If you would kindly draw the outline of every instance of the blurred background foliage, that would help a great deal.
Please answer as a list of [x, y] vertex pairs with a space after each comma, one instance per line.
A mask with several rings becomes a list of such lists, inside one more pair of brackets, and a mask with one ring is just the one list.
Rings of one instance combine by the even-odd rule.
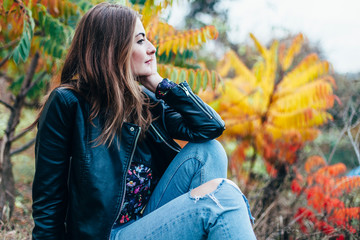
[[[360, 238], [359, 207], [359, 177], [345, 176], [350, 170], [360, 166], [359, 139], [360, 73], [341, 75], [326, 60], [320, 45], [314, 44], [301, 34], [293, 33], [282, 39], [274, 39], [265, 43], [253, 36], [254, 44], [240, 44], [231, 42], [228, 35], [230, 27], [227, 11], [219, 7], [221, 0], [192, 0], [182, 29], [177, 29], [166, 23], [173, 10], [173, 0], [124, 0], [117, 3], [128, 5], [141, 12], [148, 39], [157, 47], [160, 74], [177, 82], [187, 80], [195, 91], [218, 111], [226, 121], [228, 127], [221, 139], [229, 157], [229, 178], [233, 179], [248, 196], [256, 220], [254, 228], [259, 239], [356, 239]], [[11, 0], [2, 0], [0, 6], [1, 39], [0, 52], [0, 144], [2, 162], [6, 160], [6, 143], [10, 144], [7, 154], [10, 163], [6, 168], [11, 170], [15, 186], [1, 210], [0, 239], [29, 239], [32, 226], [31, 211], [31, 184], [34, 171], [34, 151], [32, 145], [35, 134], [34, 129], [23, 134], [24, 129], [32, 123], [43, 96], [58, 84], [58, 75], [77, 22], [84, 13], [99, 1]], [[289, 109], [294, 110], [302, 120], [296, 120], [288, 126], [289, 121], [284, 119], [276, 124], [271, 110], [278, 100], [273, 96], [280, 93], [279, 87], [287, 76], [309, 56], [317, 56], [316, 61], [327, 66], [313, 71], [313, 75], [307, 73], [304, 81], [309, 84], [323, 76], [328, 78], [314, 95], [304, 94], [299, 102], [295, 102]], [[317, 109], [308, 102], [315, 98], [324, 102], [321, 108], [325, 115], [315, 124], [311, 124], [313, 114], [305, 114]], [[296, 93], [300, 88], [296, 82], [297, 78], [293, 75], [291, 92]], [[297, 70], [297, 74], [302, 74], [311, 68], [311, 63]], [[290, 58], [285, 61], [286, 49], [293, 49]], [[265, 126], [277, 126], [276, 135]], [[333, 189], [323, 188], [330, 184], [337, 187], [336, 195]], [[313, 130], [312, 134], [303, 134], [309, 126]], [[4, 163], [2, 165], [0, 174], [4, 174]], [[237, 91], [231, 95], [227, 89]], [[18, 148], [24, 151], [13, 154]], [[299, 109], [308, 109], [300, 114]], [[284, 117], [284, 113], [276, 116]]]

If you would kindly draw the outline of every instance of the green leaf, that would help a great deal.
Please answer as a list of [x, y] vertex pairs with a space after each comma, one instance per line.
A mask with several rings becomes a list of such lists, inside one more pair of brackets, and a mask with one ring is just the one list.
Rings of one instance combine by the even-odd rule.
[[54, 57], [56, 58], [57, 56], [57, 50], [58, 46], [53, 42], [50, 42], [51, 47], [50, 48], [50, 54]]
[[45, 18], [43, 12], [40, 11], [38, 14], [39, 17], [38, 22], [39, 20], [39, 24], [42, 28], [44, 26], [44, 22]]
[[51, 22], [51, 18], [46, 15], [48, 14], [44, 15], [45, 19], [44, 17], [44, 30], [45, 34], [49, 35], [50, 34]]
[[165, 73], [166, 78], [167, 77], [171, 76], [171, 70], [168, 68], [166, 68]]
[[32, 11], [27, 8], [25, 8], [28, 14], [28, 18], [24, 17], [23, 31], [19, 43], [15, 48], [12, 53], [12, 59], [13, 57], [15, 64], [19, 64], [21, 60], [25, 62], [28, 58], [31, 46], [31, 41], [33, 36], [34, 22], [31, 12]]
[[171, 72], [170, 80], [173, 80], [171, 81], [176, 82], [178, 77], [178, 70], [177, 69], [173, 69], [172, 74]]
[[190, 70], [189, 79], [188, 78], [188, 83], [191, 89], [193, 89], [194, 79], [195, 81], [195, 75], [193, 70]]
[[180, 83], [186, 81], [186, 71], [185, 70], [181, 70], [179, 77], [179, 81], [176, 83]]
[[24, 45], [26, 49], [30, 49], [31, 43], [30, 45], [31, 38], [31, 34], [28, 30], [28, 29], [27, 27], [23, 33], [22, 38], [22, 40]]
[[32, 16], [32, 12], [31, 10], [27, 8], [28, 16], [29, 14], [29, 20], [28, 18], [30, 25], [29, 27], [31, 39], [33, 36], [33, 31], [35, 27], [35, 23], [33, 18]]
[[30, 49], [26, 47], [26, 44], [24, 39], [23, 39], [20, 41], [19, 48], [20, 55], [23, 61], [25, 61], [27, 58], [29, 54], [29, 51]]
[[205, 90], [207, 86], [208, 82], [208, 73], [207, 69], [204, 73], [203, 80], [203, 90]]
[[62, 48], [58, 48], [57, 51], [57, 56], [60, 60], [62, 58], [63, 50]]
[[57, 35], [57, 25], [55, 21], [51, 21], [50, 24], [50, 30], [49, 28], [50, 32], [49, 30], [50, 37], [56, 41], [58, 36]]
[[18, 47], [16, 47], [13, 52], [12, 55], [12, 57], [14, 61], [17, 65], [20, 63], [20, 57], [21, 59], [20, 54], [18, 50]]
[[51, 54], [52, 45], [50, 41], [48, 40], [44, 42], [44, 51], [48, 53], [49, 54]]
[[92, 6], [93, 8], [93, 5], [87, 1], [82, 1], [79, 5], [81, 9], [85, 12], [87, 12]]
[[196, 74], [196, 87], [194, 91], [196, 93], [198, 93], [200, 89], [201, 85], [202, 76], [201, 75], [201, 71], [198, 70]]
[[217, 75], [215, 71], [212, 71], [211, 76], [212, 74], [211, 78], [212, 82], [212, 88], [215, 89], [217, 80]]

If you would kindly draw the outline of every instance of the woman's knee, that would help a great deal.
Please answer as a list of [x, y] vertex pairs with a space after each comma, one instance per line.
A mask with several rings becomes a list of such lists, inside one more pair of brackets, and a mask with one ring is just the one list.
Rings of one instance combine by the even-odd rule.
[[186, 147], [191, 151], [195, 151], [200, 155], [204, 155], [203, 160], [207, 162], [211, 160], [211, 165], [215, 167], [226, 168], [227, 168], [228, 164], [228, 161], [226, 153], [222, 145], [219, 141], [215, 140], [211, 140], [201, 143], [188, 143]]

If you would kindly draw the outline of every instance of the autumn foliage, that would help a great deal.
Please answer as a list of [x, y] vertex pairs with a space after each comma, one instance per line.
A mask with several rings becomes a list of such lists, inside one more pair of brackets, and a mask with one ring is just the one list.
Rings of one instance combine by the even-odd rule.
[[[252, 170], [244, 167], [247, 160], [253, 163], [256, 159], [262, 159], [268, 175], [266, 184], [259, 178], [253, 188], [257, 199], [250, 199], [253, 215], [258, 213], [254, 228], [257, 233], [262, 232], [261, 223], [269, 231], [276, 231], [271, 224], [284, 216], [284, 226], [295, 226], [302, 231], [302, 235], [318, 233], [331, 237], [342, 239], [355, 235], [360, 236], [359, 199], [351, 201], [351, 195], [359, 191], [360, 177], [345, 177], [346, 169], [345, 164], [328, 165], [324, 159], [318, 156], [309, 157], [304, 166], [304, 173], [297, 172], [294, 166], [298, 159], [299, 152], [307, 142], [315, 139], [320, 133], [319, 126], [332, 120], [332, 116], [327, 112], [334, 105], [337, 99], [332, 90], [337, 86], [331, 74], [331, 65], [314, 53], [308, 55], [303, 58], [299, 56], [306, 38], [300, 33], [289, 43], [274, 41], [266, 48], [254, 35], [250, 35], [258, 53], [257, 60], [251, 67], [234, 51], [227, 52], [219, 62], [217, 69], [209, 70], [191, 55], [206, 42], [218, 38], [218, 33], [215, 27], [210, 25], [198, 29], [180, 30], [168, 24], [162, 17], [164, 10], [172, 4], [174, 0], [151, 0], [130, 2], [144, 2], [144, 4], [132, 4], [126, 0], [119, 0], [140, 13], [148, 38], [157, 49], [158, 70], [160, 75], [178, 83], [186, 80], [195, 92], [215, 109], [226, 122], [226, 130], [220, 140], [226, 143], [235, 143], [230, 153], [230, 170], [238, 179], [240, 184], [245, 182], [243, 190], [252, 184], [246, 179]], [[0, 0], [0, 39], [3, 44], [0, 56], [0, 66], [4, 68], [11, 90], [21, 84], [32, 59], [35, 55], [39, 56], [32, 87], [43, 95], [49, 81], [61, 67], [61, 60], [65, 55], [77, 22], [86, 11], [102, 0], [79, 1], [61, 0]], [[295, 209], [286, 209], [290, 219], [279, 213], [281, 208], [280, 195], [295, 196]], [[279, 176], [281, 171], [286, 172], [280, 180]], [[295, 170], [295, 178], [291, 173]], [[270, 236], [269, 232], [262, 236]]]
[[234, 51], [228, 51], [218, 66], [219, 73], [225, 80], [225, 88], [219, 95], [213, 98], [212, 105], [225, 120], [227, 128], [225, 132], [225, 139], [238, 139], [242, 142], [234, 152], [231, 163], [237, 172], [245, 159], [244, 146], [251, 146], [266, 162], [267, 168], [275, 177], [278, 166], [283, 164], [290, 165], [296, 161], [298, 151], [305, 142], [314, 140], [319, 134], [318, 127], [333, 118], [326, 110], [333, 106], [336, 96], [332, 93], [335, 86], [335, 81], [330, 75], [330, 66], [328, 62], [322, 60], [315, 54], [311, 54], [304, 58], [297, 65], [293, 66], [294, 59], [300, 51], [304, 38], [302, 34], [297, 35], [288, 48], [284, 43], [280, 44], [275, 40], [269, 48], [264, 47], [251, 33], [256, 48], [262, 57], [249, 69]]
[[306, 162], [304, 167], [306, 176], [302, 176], [299, 172], [291, 185], [292, 190], [297, 196], [306, 199], [306, 206], [302, 206], [298, 208], [294, 217], [304, 235], [316, 231], [321, 231], [324, 235], [336, 236], [340, 239], [347, 236], [357, 233], [360, 229], [357, 223], [360, 219], [360, 207], [353, 202], [346, 201], [350, 192], [355, 192], [360, 189], [360, 176], [343, 176], [346, 171], [346, 167], [343, 163], [339, 163], [332, 165], [327, 165], [324, 159], [318, 156], [311, 156]]

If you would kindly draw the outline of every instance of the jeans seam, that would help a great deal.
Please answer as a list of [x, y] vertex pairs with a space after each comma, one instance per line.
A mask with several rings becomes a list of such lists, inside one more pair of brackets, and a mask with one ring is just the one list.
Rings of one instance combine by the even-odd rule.
[[[241, 194], [244, 201], [246, 205], [248, 212], [249, 217], [252, 224], [254, 224], [255, 220], [256, 219], [252, 216], [250, 206], [248, 201], [246, 197], [242, 191], [241, 192], [240, 188], [236, 187], [233, 185], [229, 183], [228, 184], [230, 185], [235, 189]], [[224, 182], [226, 180], [225, 178]]]
[[200, 181], [200, 185], [203, 184], [204, 184], [205, 179], [204, 175], [205, 177], [205, 168], [201, 168]]
[[[200, 160], [198, 155], [192, 155], [194, 156], [189, 155], [181, 164], [179, 164], [174, 172], [167, 183], [166, 184], [162, 193], [158, 200], [157, 204], [155, 205], [155, 209], [157, 209], [162, 198], [165, 193], [167, 188], [168, 188], [169, 184], [174, 177], [177, 172], [180, 168], [186, 161], [194, 159], [195, 160], [199, 161], [202, 166], [205, 164]], [[201, 168], [201, 175], [202, 173], [202, 169], [204, 168]], [[201, 181], [203, 180], [201, 179], [200, 179]], [[202, 176], [201, 177], [202, 179]]]

